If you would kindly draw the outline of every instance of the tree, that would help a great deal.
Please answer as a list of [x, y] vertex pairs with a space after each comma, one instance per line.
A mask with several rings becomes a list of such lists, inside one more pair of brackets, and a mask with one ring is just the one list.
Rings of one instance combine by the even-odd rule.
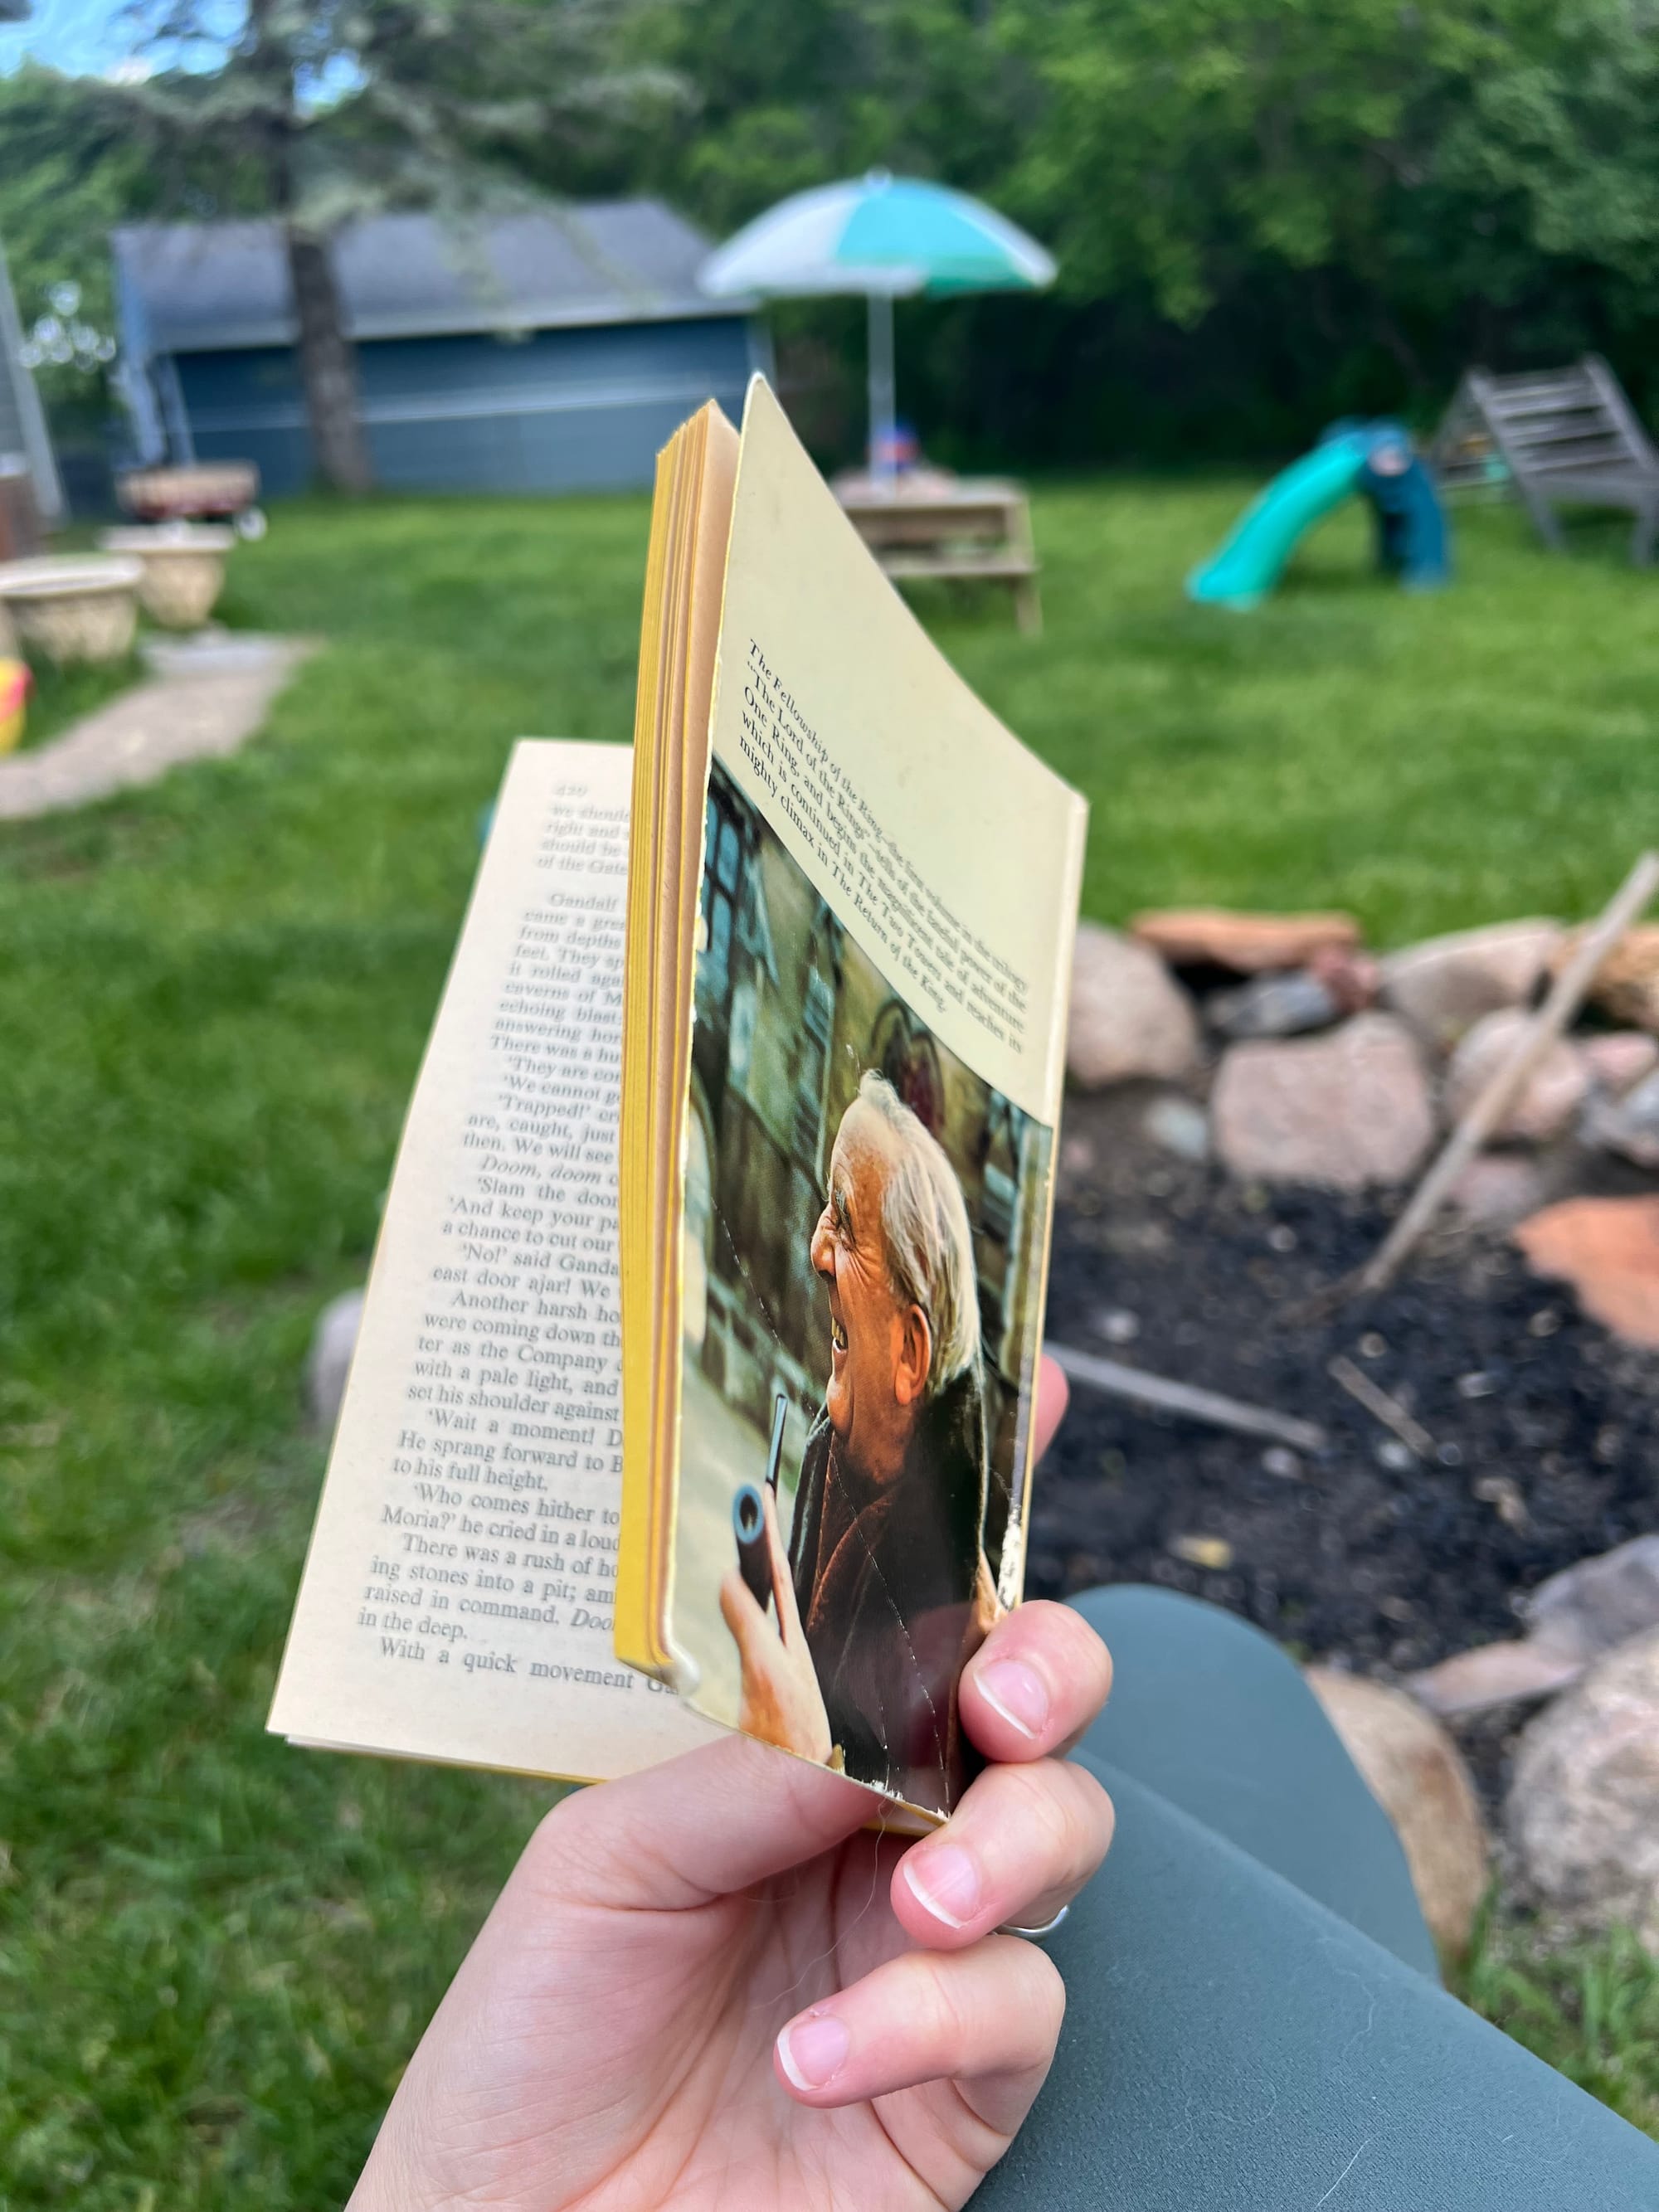
[[1365, 408], [1434, 413], [1464, 362], [1554, 359], [1625, 333], [1624, 364], [1640, 376], [1648, 352], [1637, 325], [1659, 313], [1658, 21], [1648, 0], [1005, 0], [1003, 29], [1043, 88], [1041, 119], [1009, 180], [1010, 205], [1054, 246], [1077, 312], [1097, 318], [1109, 301], [1121, 349], [1126, 314], [1164, 328], [1156, 352], [1234, 422], [1273, 401], [1280, 422]]
[[994, 0], [653, 0], [641, 18], [641, 44], [684, 83], [690, 96], [640, 155], [646, 173], [719, 229], [733, 228], [788, 192], [880, 166], [983, 191], [1004, 176], [1034, 115], [1031, 82], [998, 33]]
[[1611, 322], [1628, 326], [1659, 315], [1659, 22], [1647, 6], [1627, 0], [1578, 0], [1565, 8], [1544, 0], [1514, 0], [1509, 37], [1473, 86], [1466, 111], [1439, 150], [1441, 172], [1468, 200], [1482, 207], [1488, 236], [1504, 235], [1516, 260], [1595, 271]]
[[1058, 8], [1027, 7], [1024, 40], [1051, 96], [1023, 179], [1024, 192], [1049, 215], [1071, 283], [1080, 291], [1144, 288], [1169, 318], [1188, 327], [1265, 264], [1290, 270], [1338, 270], [1375, 280], [1403, 245], [1413, 196], [1429, 186], [1448, 100], [1491, 48], [1490, 14], [1462, 0], [1066, 0]]
[[[878, 164], [962, 185], [1024, 222], [1060, 258], [1054, 295], [915, 307], [905, 337], [906, 400], [939, 453], [964, 465], [1286, 450], [1337, 413], [1408, 410], [1431, 420], [1465, 362], [1557, 362], [1589, 346], [1608, 351], [1639, 399], [1659, 396], [1659, 0], [242, 0], [234, 42], [214, 42], [231, 0], [140, 0], [156, 76], [116, 88], [27, 70], [0, 83], [0, 228], [28, 314], [70, 279], [98, 322], [108, 286], [100, 230], [156, 213], [283, 212], [314, 422], [319, 460], [336, 481], [362, 479], [350, 351], [341, 333], [328, 243], [343, 220], [376, 205], [476, 206], [491, 189], [575, 195], [656, 191], [725, 232], [789, 191]], [[793, 304], [775, 317], [792, 400], [830, 453], [855, 437], [863, 340], [857, 314], [835, 302]]]
[[672, 92], [663, 72], [629, 66], [622, 57], [633, 0], [246, 0], [240, 27], [225, 40], [219, 0], [138, 0], [144, 48], [162, 64], [152, 76], [117, 88], [160, 150], [213, 161], [239, 198], [252, 194], [282, 228], [292, 286], [301, 367], [318, 473], [325, 483], [345, 493], [366, 489], [372, 476], [359, 406], [356, 361], [336, 281], [331, 241], [343, 222], [387, 206], [475, 207], [514, 175], [514, 159], [533, 145], [542, 173], [556, 170], [560, 154], [576, 164], [624, 117]]
[[15, 74], [0, 78], [0, 237], [24, 325], [44, 310], [54, 287], [74, 283], [91, 301], [100, 321], [108, 318], [110, 286], [104, 236], [112, 222], [120, 220], [140, 181], [142, 162], [125, 158], [114, 134], [100, 127], [71, 82], [27, 61]]
[[[54, 293], [73, 287], [87, 320], [106, 331], [113, 323], [107, 231], [143, 208], [148, 183], [144, 161], [96, 91], [31, 62], [0, 79], [0, 234], [22, 320], [27, 327], [52, 309]], [[53, 364], [36, 380], [57, 422], [94, 432], [108, 407], [104, 363]]]

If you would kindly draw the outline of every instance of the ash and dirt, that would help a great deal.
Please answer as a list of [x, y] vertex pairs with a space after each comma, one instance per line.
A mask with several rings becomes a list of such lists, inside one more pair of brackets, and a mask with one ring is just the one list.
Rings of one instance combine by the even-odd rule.
[[[1388, 1678], [1518, 1632], [1524, 1594], [1553, 1572], [1659, 1525], [1659, 1355], [1628, 1348], [1580, 1312], [1568, 1288], [1537, 1279], [1501, 1236], [1440, 1230], [1388, 1291], [1311, 1321], [1294, 1310], [1371, 1255], [1401, 1200], [1234, 1185], [1212, 1167], [1177, 1160], [1150, 1143], [1140, 1128], [1149, 1094], [1137, 1088], [1068, 1099], [1062, 1139], [1047, 1328], [1052, 1339], [1313, 1421], [1327, 1432], [1324, 1448], [1308, 1455], [1144, 1412], [1074, 1383], [1067, 1419], [1035, 1481], [1026, 1593], [1060, 1595], [1103, 1582], [1149, 1581], [1202, 1596], [1243, 1615], [1304, 1656]], [[1419, 1460], [1331, 1377], [1327, 1365], [1343, 1353], [1428, 1431], [1436, 1455]], [[1195, 1565], [1178, 1554], [1191, 1538], [1219, 1539], [1231, 1554], [1224, 1567]]]

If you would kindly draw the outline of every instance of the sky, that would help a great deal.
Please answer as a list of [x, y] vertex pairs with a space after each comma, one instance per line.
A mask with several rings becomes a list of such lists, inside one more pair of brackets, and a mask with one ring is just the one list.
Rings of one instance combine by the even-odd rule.
[[[67, 74], [100, 75], [143, 65], [134, 59], [144, 43], [144, 16], [154, 19], [163, 12], [159, 0], [33, 0], [26, 21], [0, 21], [0, 76], [15, 70], [28, 57]], [[242, 0], [214, 0], [214, 5], [201, 8], [200, 17], [232, 33], [242, 21]], [[204, 50], [198, 48], [190, 58], [199, 66]]]
[[123, 0], [33, 0], [29, 20], [19, 24], [0, 24], [0, 71], [9, 71], [28, 55], [68, 73], [100, 74], [131, 54], [133, 42], [132, 27]]

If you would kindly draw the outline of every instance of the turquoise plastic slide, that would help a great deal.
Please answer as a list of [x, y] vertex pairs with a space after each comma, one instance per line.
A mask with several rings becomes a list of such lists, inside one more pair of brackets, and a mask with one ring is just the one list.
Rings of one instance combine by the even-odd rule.
[[1311, 525], [1358, 489], [1375, 441], [1372, 433], [1358, 431], [1331, 435], [1272, 481], [1246, 511], [1218, 552], [1188, 577], [1186, 591], [1193, 601], [1245, 608], [1256, 605], [1274, 587], [1298, 539]]

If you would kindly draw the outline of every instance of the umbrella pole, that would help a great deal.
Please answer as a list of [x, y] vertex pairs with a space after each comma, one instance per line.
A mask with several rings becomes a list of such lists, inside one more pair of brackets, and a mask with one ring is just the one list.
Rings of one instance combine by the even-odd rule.
[[868, 296], [867, 356], [869, 436], [869, 465], [872, 477], [879, 484], [890, 485], [895, 477], [893, 456], [896, 400], [893, 299], [890, 294], [872, 293]]

